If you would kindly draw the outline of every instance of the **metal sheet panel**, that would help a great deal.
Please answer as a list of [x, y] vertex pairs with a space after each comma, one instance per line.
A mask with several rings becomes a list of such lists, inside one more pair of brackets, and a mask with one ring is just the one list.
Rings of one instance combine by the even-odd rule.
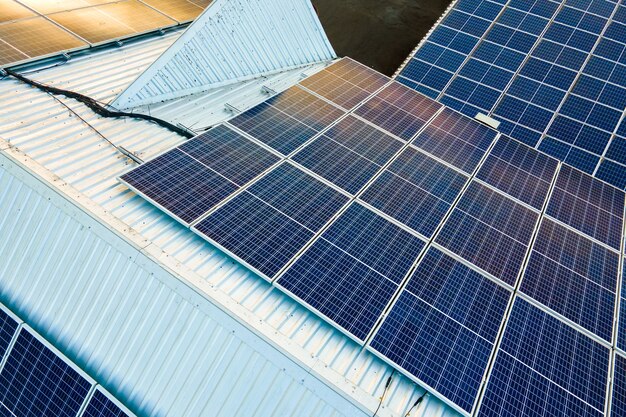
[[173, 45], [127, 88], [114, 102], [117, 107], [129, 108], [188, 95], [226, 84], [230, 84], [287, 69], [332, 59], [336, 56], [309, 0], [215, 0], [187, 30], [177, 43]]

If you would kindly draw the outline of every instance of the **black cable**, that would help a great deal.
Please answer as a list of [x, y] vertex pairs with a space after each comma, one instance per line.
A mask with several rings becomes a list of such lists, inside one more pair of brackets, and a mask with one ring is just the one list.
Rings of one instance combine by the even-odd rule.
[[410, 413], [423, 401], [426, 396], [427, 396], [428, 392], [424, 392], [424, 394], [418, 398], [412, 406], [407, 412], [404, 417], [409, 417]]
[[97, 114], [103, 117], [114, 118], [126, 117], [150, 121], [155, 123], [169, 130], [187, 138], [192, 138], [194, 135], [186, 130], [180, 128], [168, 122], [155, 117], [138, 113], [131, 113], [109, 110], [94, 99], [85, 95], [71, 91], [45, 85], [27, 78], [9, 69], [3, 69], [7, 74], [27, 84], [37, 88], [45, 92], [56, 95], [62, 95], [76, 100], [84, 104]]
[[393, 377], [395, 373], [395, 369], [394, 369], [388, 378], [386, 382], [384, 390], [379, 402], [379, 403], [372, 417], [376, 417], [377, 414], [383, 402], [385, 396], [388, 390], [391, 383]]

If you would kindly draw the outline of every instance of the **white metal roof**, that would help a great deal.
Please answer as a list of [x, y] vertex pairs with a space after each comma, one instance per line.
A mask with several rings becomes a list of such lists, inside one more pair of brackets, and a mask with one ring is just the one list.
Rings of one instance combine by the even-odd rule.
[[[257, 415], [350, 415], [352, 410], [374, 410], [392, 369], [329, 325], [115, 181], [117, 176], [131, 164], [92, 129], [146, 159], [183, 141], [181, 137], [152, 123], [126, 119], [102, 119], [74, 100], [49, 95], [8, 77], [0, 82], [0, 150], [12, 160], [1, 159], [0, 195], [0, 255], [10, 261], [0, 268], [1, 298], [26, 317], [52, 340], [57, 340], [67, 353], [137, 413], [186, 417], [207, 399], [222, 398], [221, 414], [253, 413], [249, 403], [266, 404]], [[101, 51], [28, 76], [55, 85], [85, 93], [106, 102], [125, 87], [178, 35], [174, 33], [107, 51]], [[378, 416], [403, 416], [423, 390], [396, 373]], [[455, 415], [452, 410], [430, 395], [411, 416]], [[265, 98], [255, 83], [248, 81], [250, 89], [239, 86], [230, 100], [241, 94], [248, 106]], [[290, 378], [281, 376], [281, 366], [292, 362], [298, 364]], [[239, 324], [244, 343], [229, 334]], [[43, 182], [27, 173], [16, 175], [22, 168], [41, 177]], [[216, 108], [222, 108], [218, 95], [210, 99]], [[275, 400], [283, 410], [269, 409]], [[180, 107], [193, 113], [194, 106]]]
[[327, 61], [336, 57], [335, 53], [309, 0], [215, 0], [173, 44], [114, 100], [113, 105], [119, 108], [133, 108], [143, 105], [156, 103], [259, 77], [318, 62]]

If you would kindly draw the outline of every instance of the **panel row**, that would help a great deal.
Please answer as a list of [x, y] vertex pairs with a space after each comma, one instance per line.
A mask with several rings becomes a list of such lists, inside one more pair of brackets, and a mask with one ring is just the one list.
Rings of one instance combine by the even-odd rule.
[[18, 331], [19, 321], [0, 305], [0, 363], [4, 363], [0, 371], [0, 415], [6, 415], [24, 417], [60, 416], [69, 417], [129, 417], [133, 415], [100, 387], [94, 387], [94, 381], [43, 340], [30, 327], [22, 326]]
[[626, 188], [626, 157], [624, 151], [626, 127], [623, 116], [626, 105], [626, 6], [610, 0], [556, 0], [510, 1], [500, 5], [490, 1], [459, 0], [421, 45], [398, 75], [398, 81], [439, 101], [449, 107], [472, 117], [479, 113], [488, 114], [500, 122], [500, 131], [621, 189]]

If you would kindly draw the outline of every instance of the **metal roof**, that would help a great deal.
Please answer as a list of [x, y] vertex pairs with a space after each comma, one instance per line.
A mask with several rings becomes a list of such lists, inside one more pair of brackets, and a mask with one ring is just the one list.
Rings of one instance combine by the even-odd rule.
[[[116, 143], [147, 158], [182, 142], [181, 137], [151, 123], [127, 119], [103, 119], [75, 101], [58, 96], [53, 97], [8, 77], [0, 81], [0, 142], [2, 175], [0, 220], [1, 252], [9, 261], [0, 272], [2, 298], [72, 358], [93, 372], [93, 376], [140, 415], [196, 415], [200, 403], [215, 405], [204, 412], [211, 413], [219, 407], [223, 415], [250, 414], [259, 406], [258, 415], [353, 415], [374, 410], [392, 369], [323, 321], [116, 182], [116, 177], [132, 163], [101, 138], [94, 129]], [[118, 48], [91, 53], [62, 65], [27, 75], [40, 81], [85, 93], [105, 102], [127, 86], [179, 34], [173, 33]], [[395, 373], [378, 416], [404, 415], [424, 389]], [[255, 80], [232, 89], [232, 101], [242, 96], [247, 107], [266, 98]], [[410, 415], [437, 416], [456, 414], [431, 395]], [[218, 95], [211, 94], [211, 108], [223, 108]], [[284, 374], [291, 363], [298, 363], [288, 378]], [[193, 113], [194, 105], [180, 108]], [[247, 342], [230, 335], [233, 330]]]
[[170, 47], [114, 100], [113, 105], [119, 108], [130, 108], [177, 98], [250, 79], [336, 58], [335, 53], [309, 0], [215, 0]]

